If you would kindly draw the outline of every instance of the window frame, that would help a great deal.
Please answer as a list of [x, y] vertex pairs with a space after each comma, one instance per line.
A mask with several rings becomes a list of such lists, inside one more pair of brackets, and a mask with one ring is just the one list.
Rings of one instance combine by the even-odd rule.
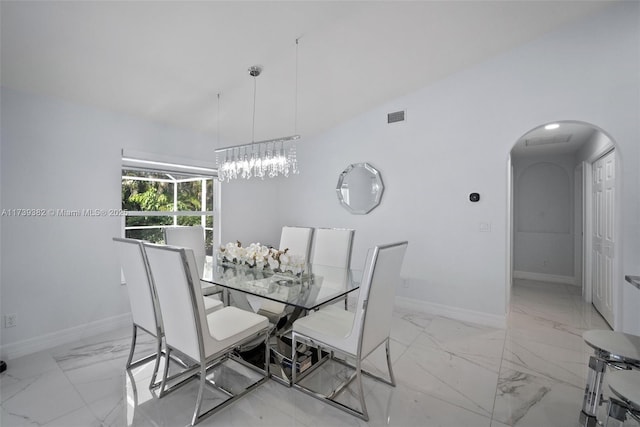
[[[202, 216], [201, 222], [204, 229], [212, 232], [212, 255], [221, 243], [221, 184], [218, 178], [218, 172], [216, 168], [206, 162], [186, 159], [174, 159], [152, 154], [127, 152], [123, 148], [122, 153], [122, 162], [120, 170], [121, 181], [121, 189], [125, 170], [135, 170], [143, 172], [186, 175], [194, 178], [174, 179], [174, 209], [176, 209], [176, 201], [175, 196], [178, 183], [196, 180], [202, 181], [202, 177], [212, 180], [213, 202], [212, 210], [188, 211], [125, 211], [121, 218], [121, 236], [125, 237], [126, 229], [142, 228], [145, 226], [131, 227], [126, 226], [127, 217], [144, 216], [164, 216], [173, 217], [173, 226], [177, 225], [177, 216]], [[211, 216], [213, 220], [212, 227], [206, 227], [206, 216]], [[159, 181], [164, 180], [159, 178], [148, 178], [144, 180]], [[172, 225], [164, 225], [162, 226], [152, 226], [152, 228], [165, 228]]]

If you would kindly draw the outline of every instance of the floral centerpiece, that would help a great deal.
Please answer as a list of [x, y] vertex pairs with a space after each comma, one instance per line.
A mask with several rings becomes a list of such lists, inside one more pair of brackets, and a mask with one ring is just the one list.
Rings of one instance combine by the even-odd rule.
[[302, 256], [290, 253], [288, 249], [280, 250], [257, 243], [252, 243], [247, 247], [243, 247], [239, 241], [234, 242], [230, 242], [219, 248], [218, 253], [219, 259], [223, 261], [246, 266], [258, 269], [268, 269], [277, 272], [289, 272], [298, 275], [304, 271], [305, 260]]

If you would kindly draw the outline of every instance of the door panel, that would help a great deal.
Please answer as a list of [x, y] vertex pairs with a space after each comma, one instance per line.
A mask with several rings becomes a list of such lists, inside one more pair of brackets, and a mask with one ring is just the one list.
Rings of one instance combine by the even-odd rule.
[[593, 303], [595, 307], [610, 325], [614, 325], [613, 312], [613, 292], [615, 255], [614, 251], [615, 239], [615, 153], [611, 151], [593, 164], [593, 223], [592, 280]]

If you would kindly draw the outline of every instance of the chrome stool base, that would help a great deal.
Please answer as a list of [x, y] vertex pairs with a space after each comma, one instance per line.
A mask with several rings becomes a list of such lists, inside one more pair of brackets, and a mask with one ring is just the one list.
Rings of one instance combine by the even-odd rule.
[[[581, 419], [584, 414], [587, 417], [596, 419], [597, 411], [603, 400], [602, 391], [603, 380], [607, 365], [607, 361], [595, 356], [590, 356], [589, 363], [589, 370], [581, 414]], [[582, 421], [579, 425], [583, 426]]]
[[622, 427], [627, 419], [631, 418], [640, 423], [640, 371], [635, 370], [619, 371], [611, 374], [609, 378], [609, 387], [612, 393], [609, 403], [605, 427]]
[[605, 427], [610, 427], [617, 426], [622, 427], [627, 418], [627, 406], [621, 401], [615, 398], [611, 398], [607, 415], [607, 419]]
[[595, 427], [599, 425], [597, 420], [595, 416], [588, 415], [581, 411], [579, 417], [578, 427]]
[[623, 370], [638, 369], [640, 365], [640, 337], [624, 333], [606, 330], [590, 330], [583, 333], [584, 342], [594, 349], [594, 353], [589, 359], [589, 369], [582, 408], [579, 417], [579, 427], [591, 427], [602, 425], [597, 418], [599, 408], [605, 400], [603, 396], [603, 380], [608, 367], [615, 370]]

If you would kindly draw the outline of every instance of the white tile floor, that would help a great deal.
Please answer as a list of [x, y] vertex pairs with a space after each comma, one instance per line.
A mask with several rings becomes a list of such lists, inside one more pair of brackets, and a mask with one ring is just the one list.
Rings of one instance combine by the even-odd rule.
[[[351, 426], [364, 425], [482, 427], [527, 426], [563, 427], [576, 425], [586, 379], [586, 364], [591, 351], [580, 337], [584, 330], [609, 328], [591, 306], [582, 302], [579, 289], [571, 286], [520, 280], [514, 285], [511, 312], [506, 331], [399, 309], [394, 314], [392, 329], [392, 356], [398, 386], [394, 388], [367, 380], [365, 384], [370, 421], [366, 423], [274, 381], [269, 381], [237, 402], [202, 422], [202, 426]], [[23, 426], [183, 426], [189, 423], [195, 400], [195, 382], [161, 399], [156, 399], [147, 389], [150, 366], [138, 368], [127, 373], [123, 368], [129, 349], [129, 328], [9, 361], [9, 369], [0, 376], [1, 409], [0, 425], [4, 427]], [[370, 370], [385, 367], [383, 351], [371, 356]], [[140, 352], [151, 352], [154, 345], [150, 342]], [[331, 365], [318, 374], [335, 370]]]

